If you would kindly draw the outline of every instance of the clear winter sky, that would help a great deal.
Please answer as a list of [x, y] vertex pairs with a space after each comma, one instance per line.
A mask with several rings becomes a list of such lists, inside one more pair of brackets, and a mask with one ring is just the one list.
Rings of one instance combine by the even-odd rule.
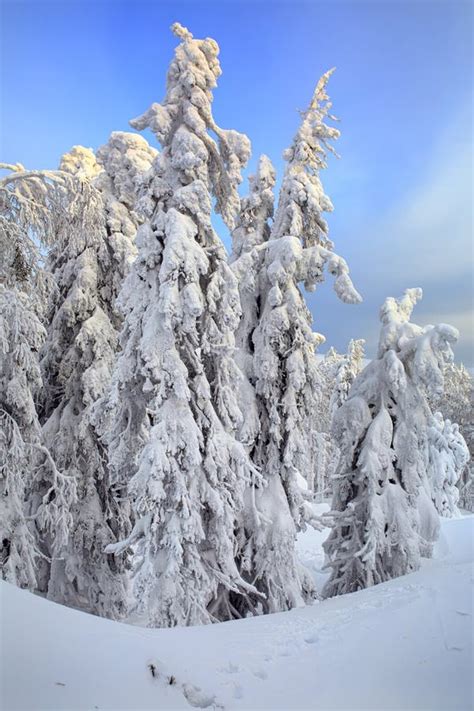
[[[338, 67], [328, 86], [342, 134], [337, 147], [342, 160], [333, 159], [321, 178], [336, 208], [328, 218], [336, 250], [348, 260], [354, 281], [366, 300], [359, 307], [340, 304], [329, 284], [308, 296], [316, 330], [326, 335], [328, 344], [344, 350], [350, 337], [365, 337], [371, 357], [376, 346], [379, 307], [386, 295], [400, 295], [406, 287], [422, 286], [425, 297], [415, 312], [417, 323], [449, 322], [463, 331], [456, 355], [468, 365], [474, 366], [472, 206], [472, 3], [452, 0], [384, 1], [281, 1], [156, 2], [91, 0], [34, 1], [2, 0], [1, 60], [2, 118], [0, 155], [3, 160], [22, 163], [31, 168], [55, 168], [61, 154], [77, 143], [96, 148], [106, 142], [111, 130], [129, 130], [127, 122], [164, 96], [166, 71], [176, 42], [168, 27], [177, 19], [199, 37], [211, 36], [220, 43], [223, 74], [215, 93], [214, 114], [220, 126], [246, 132], [253, 144], [252, 170], [261, 151], [268, 154], [282, 176], [282, 151], [290, 142], [299, 122], [298, 109], [305, 109], [319, 75], [332, 66]], [[222, 238], [228, 243], [228, 235], [219, 223]]]

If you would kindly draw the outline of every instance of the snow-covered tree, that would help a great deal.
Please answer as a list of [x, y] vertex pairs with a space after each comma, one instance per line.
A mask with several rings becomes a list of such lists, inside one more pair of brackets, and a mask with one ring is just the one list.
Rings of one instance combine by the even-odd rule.
[[330, 431], [331, 425], [331, 409], [330, 404], [338, 371], [344, 362], [344, 354], [339, 353], [334, 347], [330, 347], [323, 357], [319, 359], [318, 366], [321, 381], [320, 398], [320, 407], [318, 411], [318, 418], [320, 422], [321, 429], [324, 431]]
[[105, 406], [113, 423], [108, 440], [111, 467], [116, 481], [128, 481], [138, 522], [128, 540], [107, 549], [117, 553], [127, 545], [137, 542], [134, 583], [137, 610], [151, 627], [206, 623], [239, 615], [229, 600], [231, 591], [238, 599], [254, 589], [240, 577], [234, 558], [234, 524], [242, 503], [243, 489], [253, 471], [244, 448], [234, 436], [243, 419], [237, 403], [240, 375], [234, 360], [234, 333], [240, 317], [238, 286], [222, 244], [211, 225], [211, 201], [232, 229], [239, 202], [237, 191], [241, 169], [250, 155], [248, 138], [234, 131], [224, 131], [215, 124], [211, 111], [212, 91], [220, 72], [217, 45], [213, 39], [198, 40], [177, 23], [172, 29], [181, 40], [169, 70], [165, 100], [131, 122], [135, 129], [151, 128], [163, 148], [140, 202], [147, 219], [137, 234], [138, 255], [119, 299], [126, 318], [121, 336], [122, 350]]
[[459, 425], [460, 432], [464, 438], [468, 447], [470, 459], [464, 467], [457, 484], [460, 491], [459, 506], [470, 511], [474, 511], [474, 381], [471, 375], [464, 365], [451, 363], [446, 366], [444, 375], [445, 387], [442, 396], [435, 397], [431, 403], [432, 409], [437, 409], [442, 413], [443, 417]]
[[324, 546], [331, 575], [323, 591], [326, 597], [351, 592], [410, 572], [419, 568], [421, 555], [429, 556], [439, 528], [438, 516], [431, 500], [429, 431], [433, 421], [427, 395], [441, 394], [443, 386], [443, 365], [452, 359], [451, 345], [458, 337], [457, 330], [445, 324], [423, 328], [409, 322], [413, 307], [422, 295], [421, 289], [408, 289], [402, 299], [387, 298], [381, 311], [382, 327], [377, 357], [362, 371], [353, 384], [348, 398], [334, 416], [334, 431], [341, 453], [337, 474], [332, 508], [333, 528]]
[[[89, 424], [86, 411], [100, 392], [104, 375], [112, 366], [116, 345], [116, 334], [104, 310], [100, 293], [109, 264], [106, 237], [104, 207], [99, 193], [92, 185], [93, 178], [101, 171], [91, 150], [77, 146], [61, 160], [60, 170], [74, 174], [90, 187], [92, 199], [83, 218], [65, 225], [57, 234], [54, 246], [49, 253], [46, 266], [55, 279], [57, 290], [51, 304], [47, 338], [42, 350], [41, 363], [45, 385], [41, 404], [44, 437], [57, 465], [74, 479], [77, 489], [77, 501], [70, 507], [67, 539], [58, 541], [54, 534], [46, 540], [46, 551], [52, 559], [48, 582], [48, 596], [55, 601], [96, 612], [103, 608], [96, 571], [91, 572], [91, 563], [107, 559], [102, 550], [113, 538], [107, 528], [97, 494], [96, 481], [103, 478], [104, 456]], [[112, 598], [109, 602], [112, 616], [115, 602]], [[100, 578], [105, 577], [105, 570], [100, 570]]]
[[35, 446], [40, 444], [40, 430], [34, 403], [34, 395], [41, 383], [38, 361], [36, 354], [44, 338], [44, 329], [34, 312], [30, 297], [21, 288], [7, 287], [1, 282], [0, 287], [0, 513], [0, 564], [2, 577], [14, 584], [32, 589], [36, 587], [36, 562], [38, 551], [36, 540], [27, 524], [25, 506], [26, 487], [31, 486], [36, 464]]
[[[41, 320], [45, 309], [45, 300], [51, 285], [42, 267], [41, 247], [46, 248], [51, 243], [55, 229], [81, 210], [84, 204], [77, 195], [78, 184], [68, 176], [50, 171], [27, 171], [20, 165], [0, 165], [9, 172], [0, 181], [0, 477], [0, 564], [2, 577], [15, 584], [33, 589], [39, 586], [39, 564], [44, 560], [40, 550], [39, 529], [54, 531], [59, 540], [66, 536], [69, 519], [68, 509], [75, 496], [75, 482], [58, 470], [44, 443], [34, 399], [42, 385], [38, 354], [46, 334]], [[41, 496], [33, 495], [38, 489], [39, 478], [48, 483]], [[82, 196], [87, 201], [88, 196], [85, 192]]]
[[352, 339], [349, 343], [347, 354], [344, 355], [341, 362], [338, 367], [334, 377], [333, 388], [329, 404], [330, 414], [332, 420], [337, 410], [347, 398], [351, 387], [356, 377], [361, 371], [363, 367], [365, 341], [361, 339], [356, 340]]
[[432, 497], [438, 513], [442, 516], [450, 518], [461, 516], [458, 508], [459, 492], [457, 484], [469, 459], [469, 451], [457, 424], [443, 418], [442, 413], [438, 412], [433, 415], [428, 431], [429, 453], [429, 472], [432, 489]]
[[265, 486], [255, 485], [250, 493], [253, 514], [246, 517], [244, 541], [239, 545], [239, 563], [242, 571], [266, 597], [262, 607], [264, 611], [284, 610], [304, 603], [313, 593], [312, 582], [297, 560], [295, 550], [296, 532], [304, 527], [311, 514], [304, 492], [306, 476], [316, 468], [317, 424], [313, 419], [320, 383], [314, 349], [325, 339], [312, 331], [312, 319], [298, 285], [302, 283], [310, 292], [323, 280], [325, 267], [334, 276], [336, 292], [343, 301], [355, 303], [361, 299], [349, 280], [347, 264], [333, 252], [323, 212], [332, 210], [331, 202], [322, 189], [319, 173], [326, 165], [326, 149], [333, 151], [330, 141], [338, 137], [340, 132], [324, 123], [331, 107], [325, 90], [330, 72], [321, 78], [291, 147], [284, 153], [287, 163], [274, 220], [258, 277], [258, 314], [252, 314], [253, 332], [247, 336], [253, 343], [253, 369], [260, 425], [251, 453], [254, 464], [259, 468], [267, 481]]
[[57, 284], [56, 297], [51, 305], [51, 316], [41, 361], [45, 379], [45, 392], [43, 403], [44, 436], [53, 457], [59, 467], [75, 480], [77, 487], [77, 501], [70, 509], [70, 536], [60, 548], [56, 541], [51, 541], [52, 562], [47, 594], [51, 599], [105, 616], [120, 617], [126, 609], [126, 583], [122, 567], [104, 553], [105, 546], [130, 532], [130, 521], [109, 482], [105, 449], [94, 421], [94, 406], [109, 383], [117, 349], [120, 320], [115, 308], [116, 294], [135, 254], [134, 241], [138, 220], [132, 209], [134, 180], [148, 170], [156, 153], [140, 136], [114, 132], [108, 144], [98, 151], [105, 170], [98, 164], [92, 151], [78, 145], [62, 158], [60, 168], [77, 176], [89, 184], [92, 198], [80, 220], [69, 224], [57, 234], [55, 244], [48, 257], [47, 265]]
[[332, 434], [332, 418], [338, 408], [347, 398], [351, 385], [362, 368], [364, 352], [363, 348], [364, 340], [350, 340], [347, 354], [340, 354], [332, 347], [318, 363], [318, 370], [320, 381], [318, 395], [317, 408], [314, 418], [317, 423], [317, 428], [315, 448], [316, 453], [314, 469], [309, 471], [307, 477], [308, 488], [314, 493], [316, 500], [321, 501], [332, 494], [332, 477], [337, 466], [339, 455], [339, 450]]

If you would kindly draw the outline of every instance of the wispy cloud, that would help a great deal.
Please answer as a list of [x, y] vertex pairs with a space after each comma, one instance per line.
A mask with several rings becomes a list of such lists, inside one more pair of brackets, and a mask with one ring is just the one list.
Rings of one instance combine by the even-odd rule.
[[[389, 203], [385, 211], [367, 224], [363, 234], [351, 241], [348, 259], [357, 284], [364, 296], [364, 304], [348, 313], [330, 305], [325, 294], [314, 300], [316, 323], [328, 337], [328, 343], [339, 347], [351, 337], [366, 337], [369, 356], [375, 353], [378, 336], [378, 315], [380, 306], [387, 295], [400, 296], [407, 287], [421, 286], [425, 296], [413, 315], [415, 322], [422, 324], [446, 322], [456, 326], [462, 334], [456, 349], [456, 358], [470, 366], [474, 365], [473, 276], [473, 232], [472, 195], [473, 187], [470, 109], [466, 109], [450, 122], [436, 142], [430, 161], [420, 168], [397, 203]], [[333, 318], [327, 319], [322, 312], [325, 300]]]
[[458, 121], [451, 127], [449, 140], [445, 136], [435, 152], [433, 162], [421, 173], [419, 183], [386, 215], [377, 227], [382, 241], [375, 242], [377, 251], [389, 258], [388, 266], [390, 273], [397, 272], [410, 279], [414, 277], [431, 280], [439, 278], [441, 287], [444, 280], [454, 278], [472, 267], [472, 150], [469, 132], [462, 121]]
[[458, 343], [455, 347], [456, 360], [464, 361], [467, 366], [472, 367], [473, 363], [474, 347], [474, 313], [472, 308], [461, 311], [445, 312], [442, 309], [434, 312], [423, 313], [421, 317], [416, 320], [422, 325], [432, 324], [442, 322], [447, 323], [457, 328], [460, 333], [460, 338]]

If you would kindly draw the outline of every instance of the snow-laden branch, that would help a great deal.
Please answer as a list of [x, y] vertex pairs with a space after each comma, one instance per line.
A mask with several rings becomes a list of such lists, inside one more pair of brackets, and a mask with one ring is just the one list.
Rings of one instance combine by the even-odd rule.
[[138, 519], [134, 525], [130, 535], [121, 541], [114, 543], [108, 544], [104, 550], [105, 554], [119, 555], [137, 542], [146, 535], [151, 524], [152, 515], [151, 513]]
[[56, 243], [58, 234], [68, 228], [72, 234], [77, 234], [77, 229], [72, 228], [80, 223], [83, 227], [83, 235], [92, 230], [100, 207], [100, 200], [97, 192], [89, 180], [73, 176], [64, 171], [38, 170], [27, 171], [20, 165], [1, 164], [3, 168], [11, 170], [8, 174], [0, 177], [0, 249], [3, 257], [0, 269], [0, 282], [11, 286], [21, 281], [24, 289], [36, 287], [38, 291], [40, 309], [49, 287], [42, 266], [45, 252]]

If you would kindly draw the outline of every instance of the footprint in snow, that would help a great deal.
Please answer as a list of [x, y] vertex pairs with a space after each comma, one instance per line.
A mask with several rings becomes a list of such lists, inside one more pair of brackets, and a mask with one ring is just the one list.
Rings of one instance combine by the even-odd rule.
[[237, 673], [241, 671], [241, 669], [238, 664], [233, 664], [230, 660], [228, 664], [228, 665], [219, 669], [220, 672], [231, 674]]
[[190, 684], [183, 684], [182, 687], [183, 694], [190, 705], [197, 708], [207, 708], [211, 707], [214, 709], [223, 709], [224, 707], [216, 702], [215, 696], [203, 692], [200, 688]]
[[146, 665], [150, 675], [154, 679], [160, 678], [163, 673], [164, 668], [164, 664], [160, 660], [154, 659], [149, 659]]
[[209, 708], [223, 710], [224, 708], [221, 704], [217, 703], [215, 695], [213, 695], [203, 692], [201, 688], [188, 683], [181, 683], [175, 676], [164, 673], [164, 665], [156, 660], [152, 660], [148, 662], [147, 666], [153, 679], [158, 680], [171, 686], [175, 686], [180, 689], [186, 699], [191, 706], [198, 708]]

